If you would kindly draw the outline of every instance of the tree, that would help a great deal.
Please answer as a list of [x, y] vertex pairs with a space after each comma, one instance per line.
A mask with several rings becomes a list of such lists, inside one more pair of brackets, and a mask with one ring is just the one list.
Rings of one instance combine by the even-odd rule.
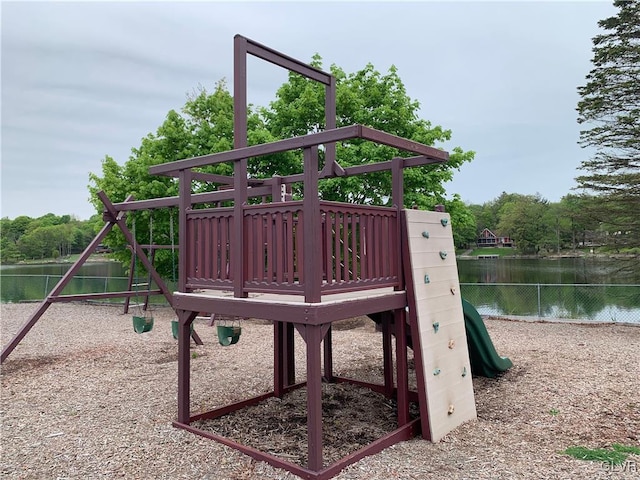
[[589, 213], [593, 220], [602, 224], [609, 234], [607, 238], [618, 249], [640, 246], [640, 143], [640, 0], [614, 0], [614, 6], [619, 9], [617, 15], [597, 22], [605, 32], [593, 38], [593, 68], [586, 77], [586, 85], [577, 88], [581, 98], [577, 106], [579, 124], [590, 125], [580, 132], [580, 146], [596, 149], [593, 157], [580, 163], [585, 173], [577, 177], [578, 187], [588, 193], [597, 196], [597, 201], [590, 204]]
[[80, 252], [88, 245], [95, 235], [92, 221], [80, 221], [69, 215], [57, 216], [50, 213], [36, 219], [25, 216], [20, 216], [12, 220], [5, 218], [0, 219], [0, 256], [3, 263], [14, 263], [21, 259], [37, 259], [54, 258]]
[[477, 238], [477, 226], [475, 218], [471, 210], [461, 199], [459, 194], [455, 194], [451, 200], [446, 200], [444, 204], [446, 211], [450, 214], [455, 247], [458, 248], [468, 248], [471, 244], [475, 245]]
[[516, 244], [517, 249], [525, 254], [538, 254], [550, 229], [545, 217], [548, 209], [548, 202], [538, 194], [534, 195], [515, 195], [514, 199], [505, 203], [502, 207], [499, 213], [500, 217], [498, 228], [500, 232], [509, 232], [509, 234]]
[[[143, 137], [141, 147], [133, 149], [128, 161], [122, 166], [108, 155], [102, 162], [102, 175], [91, 173], [89, 189], [95, 206], [101, 212], [103, 207], [94, 194], [102, 189], [115, 202], [123, 201], [130, 193], [137, 199], [143, 199], [177, 195], [177, 182], [172, 178], [149, 176], [149, 166], [186, 158], [233, 149], [233, 98], [222, 80], [211, 95], [202, 87], [189, 97], [181, 112], [171, 110], [157, 132]], [[408, 96], [395, 68], [391, 68], [387, 75], [381, 74], [368, 64], [363, 70], [349, 75], [334, 65], [330, 69], [336, 77], [338, 126], [360, 123], [430, 145], [451, 139], [451, 132], [418, 118], [419, 103]], [[317, 83], [292, 73], [287, 82], [281, 86], [269, 107], [248, 108], [248, 144], [253, 145], [305, 134], [324, 129], [324, 88]], [[447, 203], [443, 183], [451, 179], [454, 170], [473, 158], [473, 152], [455, 148], [447, 164], [408, 169], [405, 173], [405, 205], [432, 208], [439, 203]], [[323, 180], [319, 186], [323, 199], [383, 205], [390, 203], [391, 177], [387, 171], [362, 176]], [[337, 145], [337, 161], [342, 167], [388, 160], [400, 153], [391, 148], [360, 141]], [[302, 154], [294, 151], [260, 158], [249, 162], [249, 173], [254, 177], [265, 178], [302, 172]], [[169, 213], [165, 209], [153, 213], [154, 243], [169, 243]], [[129, 214], [129, 226], [136, 219], [137, 240], [148, 244], [150, 211]], [[105, 240], [121, 261], [128, 261], [130, 254], [124, 247], [124, 237], [115, 230]], [[172, 270], [171, 253], [167, 250], [156, 253], [156, 265], [159, 272], [166, 277]], [[462, 202], [449, 201], [461, 230], [468, 223]], [[232, 164], [218, 164], [202, 169], [209, 173], [233, 175]], [[196, 186], [196, 191], [209, 191], [218, 188], [206, 182]], [[315, 56], [312, 64], [320, 68], [320, 56]]]
[[[349, 75], [333, 64], [329, 69], [336, 78], [336, 110], [338, 127], [354, 124], [363, 124], [399, 136], [432, 146], [451, 139], [451, 132], [418, 117], [420, 104], [409, 97], [395, 67], [391, 67], [387, 74], [382, 74], [369, 63], [362, 69]], [[268, 128], [278, 138], [287, 138], [321, 130], [324, 126], [324, 109], [325, 91], [322, 85], [291, 72], [288, 81], [278, 91], [269, 109], [261, 109]], [[465, 162], [473, 160], [474, 152], [455, 147], [450, 154], [450, 160], [444, 164], [407, 169], [404, 175], [406, 208], [415, 205], [424, 209], [432, 209], [436, 204], [445, 203], [445, 190], [444, 183], [452, 179], [454, 169], [458, 169]], [[329, 179], [320, 183], [320, 193], [325, 200], [383, 205], [388, 204], [391, 179], [389, 172], [378, 172], [364, 176]], [[388, 160], [394, 156], [408, 155], [386, 146], [356, 140], [337, 144], [337, 160], [344, 167]], [[315, 54], [311, 65], [322, 69], [321, 57]]]

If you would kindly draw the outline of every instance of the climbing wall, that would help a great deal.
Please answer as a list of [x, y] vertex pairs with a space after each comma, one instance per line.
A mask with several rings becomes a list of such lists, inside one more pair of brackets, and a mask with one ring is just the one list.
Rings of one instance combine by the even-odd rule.
[[435, 442], [464, 422], [476, 419], [476, 412], [470, 364], [450, 218], [447, 213], [413, 210], [405, 210], [408, 253], [412, 282], [408, 282], [408, 289], [413, 284], [412, 291], [407, 293], [410, 300], [410, 318], [413, 323], [412, 332], [418, 332], [422, 362], [423, 384], [418, 386], [426, 391], [427, 418], [423, 420], [423, 430], [428, 426], [431, 440]]

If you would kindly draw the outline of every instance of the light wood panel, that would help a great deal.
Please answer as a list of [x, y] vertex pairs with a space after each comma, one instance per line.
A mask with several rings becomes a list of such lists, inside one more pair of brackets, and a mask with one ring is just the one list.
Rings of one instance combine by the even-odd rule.
[[[420, 341], [424, 385], [418, 387], [426, 389], [427, 409], [431, 440], [435, 442], [464, 422], [477, 419], [460, 291], [450, 217], [447, 213], [407, 210], [406, 215], [409, 250], [414, 291], [415, 305], [410, 305], [411, 316], [417, 323]], [[428, 232], [428, 236], [424, 237], [423, 232]]]

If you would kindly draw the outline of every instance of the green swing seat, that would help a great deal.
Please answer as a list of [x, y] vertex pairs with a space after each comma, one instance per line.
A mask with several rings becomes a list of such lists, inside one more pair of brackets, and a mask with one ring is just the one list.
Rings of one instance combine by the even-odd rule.
[[[177, 340], [179, 336], [179, 321], [177, 320], [172, 320], [172, 332], [173, 338]], [[192, 321], [190, 328], [190, 334], [193, 334], [194, 326], [193, 322]]]
[[140, 316], [133, 316], [133, 328], [136, 333], [140, 334], [151, 331], [153, 327], [154, 323], [154, 318], [149, 316], [148, 317]]
[[222, 326], [218, 325], [217, 328], [217, 332], [218, 338], [220, 345], [225, 346], [233, 345], [237, 343], [241, 334], [241, 326]]

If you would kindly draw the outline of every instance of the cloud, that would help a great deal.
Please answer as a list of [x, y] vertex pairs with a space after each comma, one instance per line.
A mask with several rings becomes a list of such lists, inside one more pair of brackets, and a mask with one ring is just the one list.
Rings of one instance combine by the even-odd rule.
[[[576, 89], [590, 69], [591, 37], [597, 34], [596, 21], [615, 12], [609, 3], [501, 2], [353, 2], [187, 2], [88, 2], [2, 3], [2, 216], [57, 214], [75, 214], [85, 219], [94, 212], [87, 200], [88, 172], [100, 172], [100, 162], [108, 153], [122, 164], [144, 136], [156, 130], [170, 109], [181, 109], [187, 94], [200, 84], [210, 89], [224, 77], [231, 87], [233, 34], [239, 33], [303, 61], [309, 61], [315, 52], [322, 56], [326, 70], [333, 63], [352, 73], [370, 62], [381, 72], [395, 64], [410, 96], [422, 104], [421, 116], [454, 132], [446, 148], [457, 146], [478, 152], [475, 161], [462, 167], [447, 190], [477, 204], [492, 199], [504, 190], [525, 193], [538, 191], [554, 201], [570, 191], [577, 167], [586, 154], [576, 145], [578, 130], [575, 120]], [[250, 57], [248, 65], [249, 102], [266, 107], [276, 91], [287, 78], [287, 71]]]

